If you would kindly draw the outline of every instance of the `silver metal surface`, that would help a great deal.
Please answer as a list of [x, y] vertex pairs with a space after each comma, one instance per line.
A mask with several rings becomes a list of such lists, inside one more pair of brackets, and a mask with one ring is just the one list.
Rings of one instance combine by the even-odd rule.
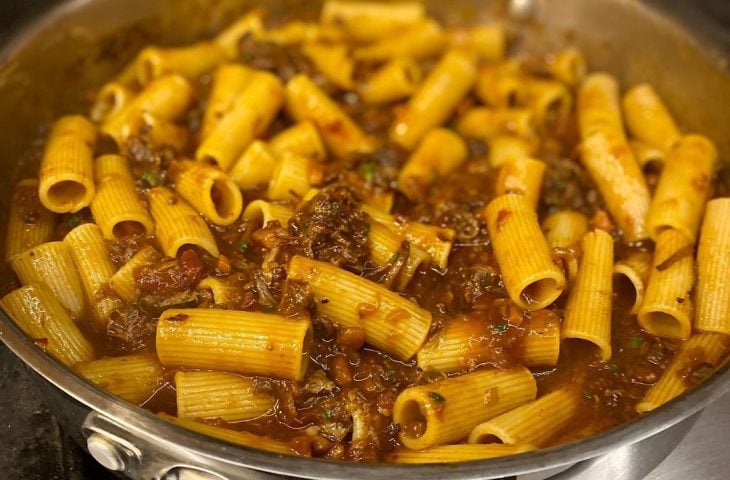
[[[179, 428], [107, 394], [69, 371], [34, 346], [4, 314], [0, 314], [0, 339], [46, 381], [41, 384], [60, 422], [83, 444], [92, 434], [103, 434], [122, 453], [127, 475], [133, 478], [158, 479], [187, 468], [217, 473], [228, 479], [267, 479], [289, 477], [328, 479], [490, 479], [556, 469], [608, 453], [648, 465], [648, 458], [630, 452], [643, 449], [641, 441], [654, 436], [691, 416], [724, 393], [730, 385], [728, 366], [700, 387], [641, 418], [597, 436], [567, 445], [512, 457], [451, 465], [409, 466], [347, 464], [283, 456], [229, 444]], [[181, 43], [208, 34], [256, 2], [237, 0], [70, 0], [30, 29], [0, 55], [0, 122], [0, 164], [11, 174], [0, 177], [0, 190], [8, 192], [15, 180], [35, 170], [37, 158], [25, 154], [28, 142], [37, 135], [38, 126], [64, 112], [77, 110], [85, 105], [84, 91], [114, 74], [139, 46], [151, 41]], [[730, 153], [730, 112], [730, 82], [719, 52], [700, 44], [670, 20], [631, 0], [535, 0], [535, 21], [520, 28], [526, 47], [547, 50], [573, 42], [586, 52], [592, 67], [615, 71], [625, 84], [651, 80], [687, 130], [707, 132], [717, 143], [726, 159]], [[447, 22], [489, 20], [495, 1], [457, 0], [448, 2], [427, 1], [430, 11]], [[316, 2], [269, 0], [265, 6], [275, 14], [317, 9]], [[134, 26], [136, 34], [114, 44], [114, 32]], [[113, 56], [101, 54], [111, 44], [119, 50]], [[667, 434], [669, 440], [681, 440], [677, 434]]]
[[107, 439], [103, 434], [97, 433], [92, 433], [87, 439], [86, 445], [89, 453], [94, 459], [107, 469], [114, 471], [123, 471], [126, 467], [125, 460], [123, 454], [113, 441]]

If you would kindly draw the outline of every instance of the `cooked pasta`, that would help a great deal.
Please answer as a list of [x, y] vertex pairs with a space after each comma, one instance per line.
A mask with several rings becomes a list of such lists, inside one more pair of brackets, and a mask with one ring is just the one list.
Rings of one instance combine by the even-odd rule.
[[101, 388], [181, 426], [237, 445], [333, 461], [413, 463], [450, 463], [513, 455], [563, 444], [615, 427], [661, 405], [703, 380], [726, 361], [730, 342], [730, 206], [722, 139], [680, 129], [697, 115], [667, 108], [689, 103], [658, 97], [665, 84], [619, 85], [631, 77], [588, 71], [588, 59], [566, 39], [565, 49], [549, 52], [528, 41], [515, 46], [513, 25], [465, 21], [448, 3], [432, 9], [417, 1], [324, 0], [320, 15], [299, 16], [297, 7], [283, 17], [263, 6], [232, 19], [224, 5], [212, 7], [204, 23], [229, 25], [220, 31], [178, 32], [163, 43], [122, 45], [132, 59], [115, 75], [66, 94], [66, 101], [40, 107], [46, 113], [33, 138], [18, 138], [11, 148], [19, 167], [5, 182], [16, 187], [7, 206], [6, 262], [0, 306], [34, 344]]

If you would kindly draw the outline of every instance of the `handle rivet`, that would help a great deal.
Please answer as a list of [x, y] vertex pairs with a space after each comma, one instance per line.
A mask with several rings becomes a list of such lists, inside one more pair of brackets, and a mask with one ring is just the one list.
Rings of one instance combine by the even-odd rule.
[[125, 469], [125, 459], [120, 449], [111, 441], [99, 433], [92, 433], [87, 440], [87, 448], [92, 457], [103, 466], [109, 470], [114, 471], [121, 471]]

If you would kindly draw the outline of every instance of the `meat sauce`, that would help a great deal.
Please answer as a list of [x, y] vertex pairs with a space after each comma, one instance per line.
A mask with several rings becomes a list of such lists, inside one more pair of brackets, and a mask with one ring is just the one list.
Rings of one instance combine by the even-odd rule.
[[[281, 313], [286, 316], [311, 315], [314, 335], [307, 372], [301, 382], [256, 377], [256, 387], [277, 397], [275, 411], [263, 417], [229, 424], [217, 420], [212, 423], [290, 441], [299, 451], [328, 459], [375, 462], [399, 446], [399, 426], [392, 422], [393, 405], [399, 392], [410, 386], [424, 384], [442, 375], [420, 371], [414, 359], [402, 362], [368, 346], [360, 329], [337, 327], [330, 319], [318, 314], [314, 298], [305, 284], [286, 282], [286, 266], [291, 256], [300, 255], [331, 263], [376, 282], [383, 282], [403, 265], [377, 266], [370, 258], [367, 241], [369, 217], [358, 208], [373, 193], [393, 190], [398, 173], [408, 154], [386, 140], [393, 115], [391, 107], [365, 106], [355, 94], [339, 92], [315, 71], [305, 58], [285, 47], [244, 38], [241, 59], [278, 75], [284, 81], [299, 71], [313, 76], [364, 129], [384, 142], [376, 152], [347, 161], [336, 160], [322, 166], [320, 193], [299, 207], [289, 224], [253, 225], [242, 220], [227, 228], [209, 225], [222, 252], [218, 259], [195, 247], [185, 248], [177, 258], [160, 258], [157, 263], [134, 272], [140, 295], [139, 303], [114, 311], [105, 336], [88, 332], [99, 351], [109, 356], [154, 351], [155, 325], [162, 311], [177, 307], [210, 307]], [[449, 322], [465, 322], [471, 333], [469, 342], [479, 346], [458, 374], [486, 367], [508, 368], [519, 363], [528, 321], [558, 322], [563, 319], [566, 294], [544, 311], [523, 312], [508, 299], [480, 212], [494, 196], [491, 187], [497, 174], [485, 161], [489, 150], [483, 142], [469, 140], [469, 158], [460, 169], [440, 179], [415, 203], [397, 194], [392, 214], [455, 230], [456, 236], [446, 271], [421, 266], [402, 295], [433, 313], [432, 335]], [[582, 405], [576, 417], [546, 445], [556, 445], [596, 433], [636, 417], [636, 404], [661, 375], [679, 344], [643, 333], [620, 298], [629, 294], [618, 289], [614, 303], [612, 337], [613, 357], [609, 362], [598, 360], [594, 346], [577, 341], [563, 341], [557, 367], [534, 369], [539, 396], [561, 385], [571, 384], [582, 390]], [[598, 228], [612, 228], [596, 189], [576, 159], [577, 135], [572, 117], [568, 131], [550, 139], [535, 156], [548, 162], [539, 209], [540, 217], [562, 208], [574, 208], [588, 215]], [[145, 134], [129, 139], [125, 154], [131, 161], [141, 193], [156, 185], [171, 185], [166, 172], [171, 161], [181, 154], [152, 146]], [[214, 305], [210, 293], [195, 288], [204, 277], [225, 277], [239, 285], [238, 294], [228, 305]], [[120, 267], [145, 245], [157, 246], [154, 239], [133, 235], [108, 245], [114, 263]], [[176, 413], [173, 377], [176, 370], [168, 369], [168, 382], [142, 405], [154, 412]], [[74, 226], [92, 220], [87, 209], [77, 214], [64, 216], [55, 236], [59, 240]], [[700, 357], [681, 371], [683, 380], [692, 385], [709, 373]], [[191, 131], [197, 130], [204, 107], [202, 101], [186, 118]], [[263, 190], [244, 191], [245, 203], [263, 197]], [[99, 151], [115, 151], [113, 144], [101, 143]], [[417, 431], [424, 427], [414, 422], [406, 427]], [[205, 90], [208, 78], [200, 80], [199, 90]], [[287, 125], [276, 124], [271, 134]]]

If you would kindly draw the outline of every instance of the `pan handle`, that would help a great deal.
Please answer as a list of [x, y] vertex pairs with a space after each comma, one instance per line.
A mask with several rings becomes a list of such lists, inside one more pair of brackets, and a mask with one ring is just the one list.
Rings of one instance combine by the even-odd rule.
[[227, 476], [217, 472], [215, 461], [186, 448], [171, 442], [160, 442], [159, 438], [154, 440], [152, 436], [134, 434], [106, 416], [93, 410], [85, 418], [81, 429], [86, 441], [87, 450], [96, 461], [109, 470], [122, 473], [132, 479], [159, 480], [281, 480], [285, 477], [248, 469], [241, 469], [232, 476]]

